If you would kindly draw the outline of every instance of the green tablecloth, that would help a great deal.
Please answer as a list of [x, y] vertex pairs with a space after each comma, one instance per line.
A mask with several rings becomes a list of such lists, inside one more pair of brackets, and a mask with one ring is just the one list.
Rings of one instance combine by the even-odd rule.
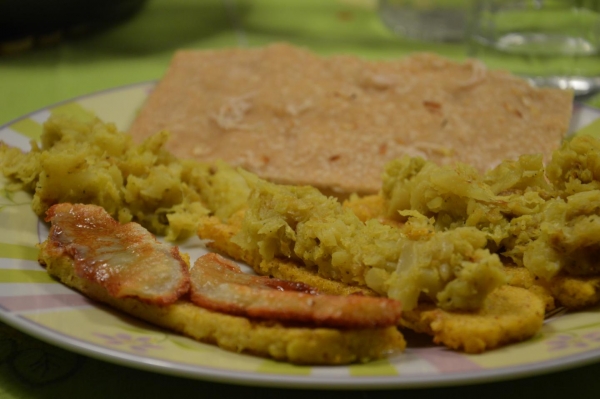
[[[351, 53], [370, 58], [394, 58], [416, 51], [432, 51], [456, 59], [465, 59], [465, 50], [461, 44], [426, 44], [402, 40], [391, 34], [376, 17], [374, 1], [364, 0], [327, 1], [311, 0], [282, 1], [274, 0], [153, 0], [134, 18], [112, 29], [75, 40], [65, 40], [56, 46], [39, 48], [0, 58], [0, 123], [5, 123], [27, 113], [65, 99], [120, 85], [161, 78], [175, 49], [183, 48], [214, 48], [230, 46], [257, 46], [276, 41], [286, 41], [308, 47], [321, 54]], [[267, 398], [285, 396], [291, 397], [364, 398], [412, 397], [431, 398], [446, 394], [455, 397], [485, 396], [489, 398], [539, 396], [549, 398], [567, 397], [581, 398], [594, 396], [594, 392], [600, 392], [600, 364], [519, 380], [470, 386], [400, 391], [307, 391], [246, 387], [183, 379], [126, 368], [67, 352], [38, 341], [0, 323], [0, 398], [46, 397], [50, 398], [110, 398], [190, 396], [215, 397], [245, 396]], [[35, 353], [50, 352], [67, 359], [67, 365], [53, 375], [44, 375], [16, 361], [9, 355], [17, 351], [30, 354], [35, 362]]]

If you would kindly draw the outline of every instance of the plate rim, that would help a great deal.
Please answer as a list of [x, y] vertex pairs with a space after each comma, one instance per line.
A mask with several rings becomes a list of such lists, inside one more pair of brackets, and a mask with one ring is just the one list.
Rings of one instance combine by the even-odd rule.
[[124, 90], [134, 88], [138, 86], [142, 87], [151, 85], [155, 86], [159, 83], [159, 79], [153, 79], [149, 80], [145, 80], [107, 88], [96, 91], [89, 92], [50, 104], [36, 109], [16, 118], [8, 120], [7, 122], [0, 124], [0, 130], [8, 128], [12, 125], [31, 116], [42, 112], [46, 110], [87, 98]]
[[[518, 379], [561, 371], [600, 362], [600, 348], [558, 358], [521, 365], [443, 374], [378, 376], [295, 375], [291, 374], [259, 373], [251, 371], [230, 370], [177, 362], [121, 351], [70, 336], [15, 313], [9, 311], [0, 306], [0, 320], [14, 328], [47, 343], [75, 353], [111, 363], [136, 369], [179, 377], [239, 385], [283, 388], [322, 389], [336, 389], [340, 390], [361, 389], [375, 390], [390, 389], [433, 388], [438, 387], [461, 386]], [[55, 107], [84, 99], [147, 86], [155, 86], [159, 83], [157, 79], [138, 82], [112, 87], [74, 97], [40, 108], [0, 125], [1, 131], [22, 120]], [[582, 108], [600, 115], [600, 109], [580, 102], [574, 102], [574, 107]], [[93, 301], [93, 305], [104, 310], [118, 312], [103, 304]], [[160, 328], [165, 333], [184, 337], [182, 335]], [[152, 327], [159, 328], [146, 322], [142, 322]], [[239, 354], [246, 357], [253, 355]], [[86, 296], [74, 290], [79, 295]]]
[[[138, 354], [128, 353], [96, 344], [59, 332], [20, 315], [8, 312], [0, 307], [0, 320], [18, 330], [47, 343], [78, 354], [121, 366], [125, 366], [140, 370], [193, 379], [246, 386], [256, 386], [277, 388], [328, 389], [346, 390], [357, 389], [366, 389], [370, 390], [428, 388], [470, 385], [519, 379], [556, 372], [597, 363], [600, 359], [600, 348], [555, 359], [530, 364], [445, 374], [396, 376], [343, 377], [326, 375], [322, 376], [300, 376], [289, 374], [259, 373], [247, 371], [229, 370], [175, 362]], [[95, 308], [112, 313], [117, 311], [103, 304], [90, 300]], [[158, 327], [137, 318], [137, 321], [178, 337], [186, 337]], [[238, 354], [242, 356], [253, 356], [245, 354]], [[132, 315], [125, 317], [135, 319]], [[84, 295], [74, 290], [79, 295]]]

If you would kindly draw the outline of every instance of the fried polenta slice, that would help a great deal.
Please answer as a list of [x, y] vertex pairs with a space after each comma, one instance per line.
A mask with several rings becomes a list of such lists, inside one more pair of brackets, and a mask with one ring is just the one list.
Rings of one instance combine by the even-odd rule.
[[199, 220], [197, 232], [199, 237], [204, 240], [210, 240], [206, 245], [211, 249], [224, 254], [236, 260], [244, 262], [253, 268], [257, 274], [275, 277], [279, 279], [300, 282], [313, 286], [322, 293], [337, 295], [344, 295], [359, 294], [371, 296], [378, 296], [375, 292], [366, 287], [351, 286], [344, 283], [326, 279], [308, 269], [301, 267], [294, 261], [276, 258], [269, 261], [263, 261], [259, 254], [244, 250], [230, 240], [240, 229], [243, 213], [237, 213], [224, 224], [217, 217], [204, 217]]
[[509, 265], [505, 267], [505, 271], [509, 277], [508, 285], [524, 288], [537, 295], [545, 304], [546, 312], [554, 310], [558, 304], [570, 309], [580, 309], [600, 303], [600, 276], [580, 276], [559, 275], [548, 281], [535, 277], [527, 268]]
[[534, 276], [527, 268], [514, 265], [506, 265], [504, 269], [508, 277], [508, 284], [512, 286], [524, 288], [533, 293], [544, 302], [546, 312], [553, 311], [556, 307], [556, 302], [548, 284], [541, 279]]
[[404, 312], [401, 321], [402, 325], [415, 331], [432, 335], [435, 343], [444, 345], [452, 349], [463, 350], [468, 353], [480, 353], [509, 343], [522, 341], [531, 337], [542, 327], [544, 316], [544, 303], [537, 295], [523, 288], [504, 285], [493, 291], [485, 300], [482, 308], [474, 312], [450, 312], [437, 308], [432, 304], [421, 304], [417, 309]]
[[210, 311], [182, 299], [170, 305], [162, 306], [150, 304], [134, 298], [113, 298], [103, 286], [80, 277], [75, 273], [72, 259], [66, 256], [56, 257], [52, 256], [52, 252], [46, 251], [46, 243], [42, 243], [39, 257], [40, 263], [46, 265], [48, 273], [57, 278], [64, 284], [77, 290], [91, 298], [136, 317], [203, 342], [215, 344], [224, 349], [236, 352], [244, 352], [299, 364], [324, 364], [333, 365], [367, 361], [384, 357], [394, 352], [402, 351], [406, 345], [403, 337], [396, 327], [364, 329], [348, 329], [292, 327], [276, 322], [262, 321]]
[[579, 277], [564, 275], [560, 275], [551, 279], [549, 283], [549, 288], [552, 294], [560, 304], [570, 309], [579, 309], [600, 303], [600, 276], [593, 276]]

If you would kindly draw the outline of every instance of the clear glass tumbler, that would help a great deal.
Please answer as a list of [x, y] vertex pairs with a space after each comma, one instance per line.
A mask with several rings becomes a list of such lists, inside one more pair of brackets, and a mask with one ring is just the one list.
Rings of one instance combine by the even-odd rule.
[[586, 95], [600, 90], [600, 0], [474, 0], [472, 16], [469, 26], [469, 55], [479, 59], [491, 67], [507, 69], [514, 73], [529, 78], [535, 85], [574, 89], [575, 95]]
[[382, 20], [390, 29], [400, 36], [410, 39], [435, 42], [455, 42], [464, 40], [470, 0], [379, 0], [379, 13]]

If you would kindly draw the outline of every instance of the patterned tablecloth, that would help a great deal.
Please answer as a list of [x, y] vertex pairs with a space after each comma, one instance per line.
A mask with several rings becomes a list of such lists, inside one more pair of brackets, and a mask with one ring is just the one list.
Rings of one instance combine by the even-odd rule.
[[[0, 58], [0, 124], [6, 123], [32, 111], [74, 97], [109, 88], [133, 83], [159, 79], [166, 68], [174, 50], [181, 48], [214, 48], [232, 46], [246, 47], [263, 45], [275, 41], [285, 41], [308, 47], [321, 54], [350, 53], [369, 58], [394, 58], [418, 51], [433, 51], [454, 59], [465, 59], [465, 50], [463, 44], [429, 44], [403, 40], [390, 33], [377, 18], [375, 1], [367, 0], [301, 0], [289, 1], [267, 0], [153, 0], [134, 18], [111, 29], [88, 36], [65, 40], [52, 46], [43, 46]], [[514, 395], [518, 397], [591, 397], [594, 392], [600, 392], [600, 363], [545, 375], [503, 382], [464, 386], [415, 390], [331, 391], [255, 387], [223, 384], [169, 376], [116, 365], [80, 355], [42, 342], [0, 322], [0, 398], [83, 398], [182, 397], [269, 397], [386, 398], [395, 396], [430, 398], [446, 395], [454, 397], [486, 396], [492, 398]], [[600, 97], [587, 99], [591, 105], [600, 106]]]

